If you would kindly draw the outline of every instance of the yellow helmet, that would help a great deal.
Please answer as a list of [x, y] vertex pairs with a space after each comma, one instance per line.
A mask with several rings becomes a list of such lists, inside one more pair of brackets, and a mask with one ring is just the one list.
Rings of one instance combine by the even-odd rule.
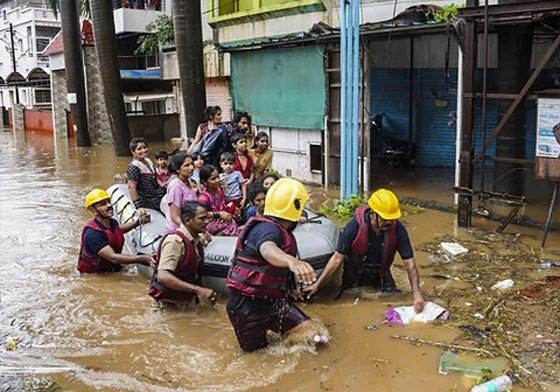
[[378, 214], [382, 219], [387, 220], [393, 220], [401, 218], [401, 211], [399, 205], [399, 201], [396, 195], [392, 191], [385, 189], [379, 189], [371, 195], [368, 201], [368, 204], [372, 210]]
[[110, 196], [105, 190], [101, 189], [94, 189], [87, 194], [85, 200], [85, 207], [87, 208], [96, 203], [107, 199], [110, 199]]
[[264, 215], [283, 219], [289, 221], [294, 222], [298, 221], [302, 214], [304, 206], [309, 199], [308, 193], [302, 183], [292, 178], [282, 178], [275, 182], [268, 191], [266, 197]]

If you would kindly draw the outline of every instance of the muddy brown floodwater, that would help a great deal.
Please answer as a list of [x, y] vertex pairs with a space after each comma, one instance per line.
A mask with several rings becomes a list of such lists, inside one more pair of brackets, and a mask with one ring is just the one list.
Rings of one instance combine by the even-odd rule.
[[[387, 307], [409, 304], [410, 300], [404, 270], [396, 267], [396, 279], [406, 293], [399, 296], [378, 298], [371, 293], [347, 293], [336, 302], [328, 292], [311, 303], [302, 305], [307, 314], [323, 320], [334, 338], [331, 344], [316, 351], [306, 344], [273, 343], [267, 350], [248, 355], [241, 354], [226, 315], [224, 298], [213, 308], [206, 306], [180, 311], [154, 309], [147, 293], [147, 280], [132, 268], [121, 274], [102, 276], [80, 276], [75, 270], [81, 229], [88, 216], [82, 205], [85, 193], [93, 187], [109, 187], [114, 173], [125, 171], [129, 158], [114, 158], [112, 146], [99, 146], [81, 150], [62, 141], [56, 144], [50, 136], [2, 131], [0, 135], [0, 295], [0, 391], [46, 390], [51, 391], [284, 391], [288, 390], [307, 391], [467, 391], [472, 383], [458, 374], [440, 375], [437, 370], [441, 349], [425, 345], [415, 346], [403, 341], [391, 339], [391, 335], [406, 335], [443, 342], [450, 342], [458, 333], [449, 325], [414, 325], [403, 327], [380, 326], [375, 332], [364, 328], [370, 324], [379, 324]], [[406, 223], [414, 244], [432, 240], [435, 235], [456, 233], [453, 215], [434, 211], [407, 217]], [[5, 344], [8, 336], [16, 336], [22, 339], [15, 351], [6, 351]], [[536, 242], [541, 234], [537, 231], [511, 227], [511, 231], [519, 230]], [[416, 257], [420, 266], [428, 264], [428, 254], [417, 251]], [[324, 191], [316, 189], [312, 192], [315, 205], [323, 201]], [[559, 233], [552, 233], [548, 243], [560, 245]], [[422, 282], [424, 290], [435, 283], [424, 276]]]

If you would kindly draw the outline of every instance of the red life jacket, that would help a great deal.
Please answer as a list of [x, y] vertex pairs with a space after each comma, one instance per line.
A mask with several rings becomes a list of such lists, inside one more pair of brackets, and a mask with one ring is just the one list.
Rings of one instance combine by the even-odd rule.
[[85, 233], [88, 228], [105, 234], [109, 245], [115, 253], [121, 253], [125, 242], [124, 235], [118, 224], [113, 232], [110, 227], [106, 228], [94, 218], [87, 223], [82, 232], [81, 239], [81, 245], [77, 268], [80, 273], [99, 273], [116, 272], [122, 269], [121, 265], [113, 263], [87, 251], [85, 245], [84, 237]]
[[[343, 279], [343, 289], [354, 286], [356, 282], [360, 280], [361, 275], [365, 272], [365, 266], [368, 255], [370, 222], [366, 221], [366, 213], [371, 210], [365, 206], [361, 206], [355, 210], [355, 215], [358, 225], [358, 232], [354, 240], [351, 245], [351, 254], [349, 262], [345, 265]], [[397, 236], [396, 232], [397, 220], [391, 222], [391, 228], [384, 233], [384, 240], [381, 264], [379, 271], [379, 276], [381, 284], [386, 273], [392, 265], [397, 249]]]
[[[183, 251], [182, 260], [178, 263], [177, 267], [172, 273], [178, 278], [183, 281], [194, 284], [199, 282], [199, 266], [202, 265], [203, 255], [203, 251], [202, 246], [198, 245], [198, 253], [193, 242], [188, 239], [179, 229], [174, 234], [178, 235], [181, 239], [183, 243]], [[161, 250], [165, 239], [172, 234], [167, 234], [162, 239], [159, 244], [156, 261], [156, 265], [149, 290], [149, 295], [158, 300], [185, 301], [190, 301], [194, 297], [194, 293], [167, 288], [159, 283], [157, 278], [158, 274], [158, 267], [161, 256]]]
[[293, 236], [282, 226], [270, 218], [257, 216], [250, 218], [238, 239], [235, 256], [229, 271], [226, 286], [230, 289], [246, 296], [264, 298], [284, 298], [289, 294], [291, 272], [287, 269], [275, 267], [257, 255], [251, 255], [247, 254], [244, 248], [244, 243], [251, 230], [259, 223], [264, 222], [274, 225], [279, 229], [282, 235], [282, 250], [286, 253], [295, 257], [297, 253], [297, 245]]

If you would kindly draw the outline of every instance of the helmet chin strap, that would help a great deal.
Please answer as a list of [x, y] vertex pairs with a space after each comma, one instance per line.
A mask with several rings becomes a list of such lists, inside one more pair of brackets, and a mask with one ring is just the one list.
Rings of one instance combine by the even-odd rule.
[[298, 222], [297, 221], [295, 222], [290, 222], [290, 224], [287, 229], [290, 232], [294, 230], [297, 226]]

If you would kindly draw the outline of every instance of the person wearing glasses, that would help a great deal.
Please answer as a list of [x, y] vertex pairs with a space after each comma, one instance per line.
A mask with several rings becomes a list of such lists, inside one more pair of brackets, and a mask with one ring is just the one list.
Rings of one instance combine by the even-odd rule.
[[347, 224], [343, 230], [338, 242], [335, 252], [327, 264], [323, 272], [315, 283], [303, 289], [304, 294], [309, 297], [315, 294], [321, 286], [328, 281], [339, 267], [343, 264], [343, 275], [341, 289], [337, 299], [345, 289], [362, 286], [370, 286], [380, 290], [385, 293], [399, 293], [390, 270], [397, 251], [405, 265], [412, 292], [412, 300], [415, 311], [419, 314], [423, 309], [425, 304], [419, 286], [419, 274], [413, 255], [413, 249], [406, 228], [399, 220], [401, 213], [398, 198], [391, 190], [381, 189], [372, 194], [368, 201], [368, 206], [359, 207], [356, 211], [354, 216]]

